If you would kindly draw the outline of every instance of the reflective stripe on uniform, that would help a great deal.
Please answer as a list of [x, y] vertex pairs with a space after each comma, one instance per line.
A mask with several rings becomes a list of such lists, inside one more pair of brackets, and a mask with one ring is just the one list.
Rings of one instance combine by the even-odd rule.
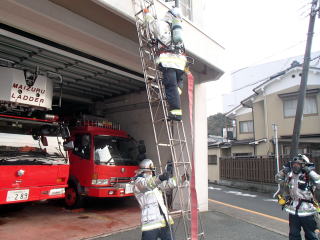
[[[303, 216], [308, 216], [313, 215], [317, 212], [315, 210], [311, 210], [309, 211], [298, 211], [298, 216], [305, 217]], [[294, 215], [296, 214], [296, 211], [293, 209], [291, 209], [287, 207], [286, 206], [285, 211], [288, 213]]]
[[163, 67], [169, 67], [179, 69], [183, 71], [184, 71], [186, 64], [187, 61], [185, 56], [171, 53], [162, 53], [157, 59], [157, 64], [161, 63]]
[[174, 110], [170, 110], [170, 113], [174, 115], [178, 115], [181, 116], [182, 114], [182, 110], [180, 109], [172, 109]]
[[[143, 224], [141, 230], [142, 231], [147, 231], [160, 228], [165, 227], [166, 227], [166, 223], [165, 220], [160, 221], [162, 222], [151, 223]], [[173, 219], [169, 216], [169, 224], [171, 225], [175, 224], [174, 223]]]

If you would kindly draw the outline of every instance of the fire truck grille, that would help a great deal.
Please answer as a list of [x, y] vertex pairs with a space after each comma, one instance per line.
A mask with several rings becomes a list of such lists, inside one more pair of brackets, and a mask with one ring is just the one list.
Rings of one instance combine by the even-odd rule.
[[131, 178], [127, 177], [122, 177], [124, 178], [111, 178], [110, 181], [111, 184], [123, 183], [127, 183], [131, 181]]

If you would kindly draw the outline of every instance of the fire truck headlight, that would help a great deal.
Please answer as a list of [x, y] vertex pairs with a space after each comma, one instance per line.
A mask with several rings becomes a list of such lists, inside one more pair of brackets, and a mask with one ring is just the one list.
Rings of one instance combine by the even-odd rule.
[[92, 179], [92, 185], [108, 185], [109, 181], [109, 179]]

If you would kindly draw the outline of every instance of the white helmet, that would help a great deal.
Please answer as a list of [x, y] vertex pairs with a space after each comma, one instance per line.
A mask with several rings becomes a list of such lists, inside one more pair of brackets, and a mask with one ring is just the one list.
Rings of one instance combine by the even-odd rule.
[[144, 159], [144, 160], [140, 162], [139, 166], [140, 170], [140, 172], [149, 171], [155, 171], [155, 168], [152, 160], [150, 159]]
[[306, 163], [310, 163], [310, 161], [308, 157], [304, 155], [300, 154], [298, 154], [298, 156], [293, 158], [293, 162]]

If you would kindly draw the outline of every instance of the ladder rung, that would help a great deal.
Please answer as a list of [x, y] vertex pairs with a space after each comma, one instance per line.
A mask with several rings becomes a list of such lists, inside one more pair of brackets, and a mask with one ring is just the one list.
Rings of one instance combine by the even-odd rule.
[[174, 139], [170, 139], [170, 141], [181, 142], [186, 143], [186, 140]]
[[159, 143], [156, 145], [166, 147], [171, 147], [172, 145], [171, 144]]
[[175, 211], [169, 212], [170, 215], [173, 215], [187, 213], [191, 213], [191, 210], [177, 210]]
[[150, 79], [155, 79], [156, 77], [151, 75], [147, 75], [147, 78]]
[[150, 67], [147, 67], [148, 69], [153, 71], [157, 71], [158, 70]]
[[185, 162], [173, 162], [176, 164], [191, 164], [191, 162], [187, 161]]

